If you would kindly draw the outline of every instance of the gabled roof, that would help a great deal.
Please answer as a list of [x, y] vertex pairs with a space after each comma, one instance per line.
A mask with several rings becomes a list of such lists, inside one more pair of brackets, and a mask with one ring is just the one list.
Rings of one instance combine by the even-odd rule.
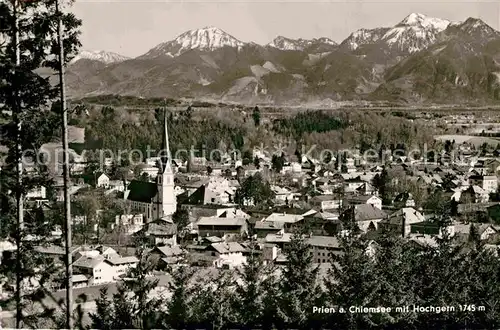
[[270, 234], [266, 235], [265, 240], [268, 243], [289, 243], [291, 240], [292, 234], [290, 233], [285, 233], [283, 234]]
[[[107, 252], [111, 254], [117, 254], [116, 250], [108, 246], [102, 245], [100, 245], [96, 247], [95, 246], [94, 250], [99, 251], [100, 254], [105, 254], [103, 253]], [[110, 250], [112, 251], [109, 251]], [[111, 252], [113, 253], [110, 253]]]
[[[465, 234], [469, 234], [472, 224], [455, 224], [454, 227], [455, 227], [455, 231], [456, 233]], [[496, 233], [498, 231], [490, 224], [474, 224], [475, 228], [476, 228], [479, 235], [480, 235], [489, 228], [493, 229]]]
[[83, 256], [77, 260], [73, 263], [73, 266], [83, 268], [93, 269], [94, 268], [98, 265], [105, 261], [105, 258], [101, 255], [100, 255], [96, 257], [91, 257]]
[[203, 239], [211, 243], [217, 243], [222, 241], [222, 239], [218, 237], [214, 236], [206, 236], [208, 237], [204, 237]]
[[284, 223], [282, 222], [261, 221], [260, 221], [257, 221], [255, 224], [255, 229], [266, 230], [280, 230], [284, 228]]
[[72, 282], [75, 283], [83, 282], [87, 282], [88, 280], [86, 276], [82, 274], [77, 274], [72, 276]]
[[211, 247], [215, 249], [218, 253], [223, 254], [231, 253], [244, 252], [246, 251], [245, 248], [238, 243], [236, 242], [232, 242], [224, 243], [226, 242], [221, 242], [219, 243], [213, 243], [212, 242]]
[[233, 218], [221, 217], [200, 217], [197, 223], [195, 224], [198, 226], [242, 226], [245, 224], [246, 220], [245, 218], [237, 217]]
[[318, 212], [313, 215], [312, 217], [317, 219], [330, 220], [334, 220], [338, 221], [338, 219], [339, 215], [334, 213], [322, 211], [323, 212]]
[[370, 204], [362, 204], [360, 205], [356, 205], [354, 212], [355, 214], [355, 221], [366, 221], [370, 220], [383, 219], [386, 217], [386, 213]]
[[151, 203], [153, 199], [158, 193], [158, 189], [156, 183], [142, 181], [134, 180], [130, 182], [128, 189], [130, 191], [127, 199], [136, 202]]
[[184, 253], [182, 249], [180, 247], [176, 245], [177, 246], [156, 246], [153, 250], [153, 251], [157, 251], [161, 253], [164, 257], [171, 257], [181, 255]]
[[403, 220], [404, 217], [405, 220], [405, 224], [408, 225], [416, 223], [424, 222], [425, 221], [425, 217], [418, 211], [413, 208], [409, 207], [405, 208], [403, 208], [391, 214], [388, 219], [388, 222], [392, 224], [401, 224]]
[[138, 258], [134, 256], [129, 256], [127, 257], [111, 258], [104, 260], [106, 261], [113, 265], [119, 265], [135, 263], [139, 262]]
[[373, 192], [378, 190], [373, 186], [373, 185], [368, 182], [366, 182], [361, 185], [361, 186], [356, 189], [358, 191], [362, 191]]
[[265, 221], [276, 222], [291, 223], [295, 223], [305, 218], [301, 215], [296, 214], [278, 213], [273, 213], [263, 220]]

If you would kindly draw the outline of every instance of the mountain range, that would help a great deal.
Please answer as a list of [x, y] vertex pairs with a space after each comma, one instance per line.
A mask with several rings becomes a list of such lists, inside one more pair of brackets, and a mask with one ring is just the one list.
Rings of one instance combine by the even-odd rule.
[[279, 104], [306, 102], [356, 100], [373, 100], [406, 103], [454, 103], [458, 102], [495, 103], [500, 99], [500, 33], [479, 19], [469, 18], [462, 22], [455, 22], [413, 13], [394, 26], [356, 30], [339, 44], [326, 37], [311, 39], [295, 39], [279, 36], [266, 45], [242, 41], [215, 27], [207, 27], [183, 33], [174, 39], [160, 44], [137, 58], [129, 58], [109, 52], [82, 52], [71, 61], [67, 70], [67, 83], [70, 96], [77, 97], [113, 94], [146, 97], [198, 98], [242, 102], [265, 102]]

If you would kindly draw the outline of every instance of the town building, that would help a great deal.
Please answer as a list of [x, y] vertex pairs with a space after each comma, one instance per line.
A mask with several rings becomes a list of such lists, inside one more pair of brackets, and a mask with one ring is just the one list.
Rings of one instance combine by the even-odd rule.
[[167, 116], [165, 112], [162, 146], [162, 155], [161, 160], [158, 164], [158, 174], [156, 178], [156, 182], [147, 182], [135, 180], [131, 182], [125, 194], [126, 199], [132, 210], [138, 213], [144, 214], [146, 222], [166, 217], [171, 217], [176, 211], [177, 202], [174, 187], [174, 174], [172, 168], [167, 123]]

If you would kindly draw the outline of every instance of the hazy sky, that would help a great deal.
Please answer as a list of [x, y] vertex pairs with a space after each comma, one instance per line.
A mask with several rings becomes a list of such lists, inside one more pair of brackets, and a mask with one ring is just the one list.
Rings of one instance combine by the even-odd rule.
[[342, 41], [352, 32], [360, 28], [369, 28], [395, 25], [413, 11], [433, 17], [445, 18], [454, 21], [462, 21], [469, 17], [479, 17], [495, 29], [500, 29], [500, 1], [485, 1], [432, 1], [426, 0], [417, 2], [405, 0], [393, 1], [375, 1], [371, 0], [353, 1], [346, 0], [342, 1], [311, 0], [295, 1], [241, 1], [237, 0], [215, 1], [139, 1], [117, 0], [112, 1], [92, 0], [76, 0], [72, 10], [83, 22], [81, 38], [84, 50], [106, 50], [132, 57], [140, 55], [162, 42], [167, 41], [188, 30], [209, 26], [216, 26], [244, 42], [253, 41], [264, 45], [278, 35], [296, 38], [328, 37], [338, 42]]

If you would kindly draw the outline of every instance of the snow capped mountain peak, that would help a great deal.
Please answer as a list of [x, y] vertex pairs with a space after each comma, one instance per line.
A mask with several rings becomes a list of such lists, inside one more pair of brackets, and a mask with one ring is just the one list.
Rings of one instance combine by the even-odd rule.
[[356, 50], [360, 46], [366, 44], [370, 44], [379, 41], [388, 29], [386, 28], [366, 29], [362, 28], [352, 33], [348, 38], [343, 41], [341, 45], [342, 45], [352, 50]]
[[317, 41], [323, 43], [331, 45], [337, 45], [337, 43], [329, 38], [325, 37], [320, 37], [322, 38], [318, 38]]
[[273, 41], [268, 44], [268, 46], [280, 49], [281, 50], [299, 50], [303, 49], [304, 46], [302, 40], [296, 40], [292, 39], [282, 36], [277, 36]]
[[494, 31], [494, 29], [490, 27], [490, 26], [480, 19], [469, 17], [468, 19], [463, 22], [460, 22], [453, 25], [455, 26], [459, 26], [461, 29], [470, 31], [479, 29], [490, 30]]
[[97, 61], [107, 64], [122, 62], [131, 58], [126, 57], [116, 53], [104, 51], [94, 51], [82, 50], [79, 54], [72, 59], [71, 63], [75, 63], [77, 61], [81, 59], [85, 59]]
[[450, 25], [450, 21], [442, 19], [429, 17], [425, 15], [417, 13], [412, 13], [394, 27], [388, 30], [382, 38], [389, 46], [403, 52], [413, 53], [426, 48], [435, 42], [438, 34], [446, 29]]
[[417, 13], [412, 13], [400, 22], [397, 26], [415, 26], [425, 28], [432, 28], [443, 31], [450, 23], [450, 21], [442, 19], [429, 17], [423, 14]]
[[172, 57], [178, 56], [187, 51], [194, 49], [209, 51], [225, 47], [229, 47], [240, 48], [246, 44], [220, 29], [214, 26], [207, 26], [203, 28], [186, 31], [178, 36], [173, 40], [160, 44], [144, 55], [144, 57], [156, 57], [164, 55]]
[[469, 37], [473, 39], [478, 42], [486, 42], [494, 38], [500, 38], [500, 32], [494, 29], [490, 26], [480, 19], [474, 18], [469, 18], [462, 22], [458, 22], [450, 24], [450, 29], [445, 32], [451, 35], [458, 33]]
[[333, 46], [338, 45], [334, 41], [330, 39], [325, 37], [310, 39], [302, 39], [304, 38], [293, 39], [282, 36], [277, 36], [273, 41], [268, 44], [268, 46], [282, 50], [295, 50], [302, 51], [306, 48], [316, 44], [321, 44]]

